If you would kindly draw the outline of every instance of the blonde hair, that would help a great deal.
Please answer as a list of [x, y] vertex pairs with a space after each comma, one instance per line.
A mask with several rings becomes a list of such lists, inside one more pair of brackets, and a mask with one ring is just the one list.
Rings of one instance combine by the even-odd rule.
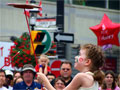
[[43, 54], [42, 54], [38, 57], [38, 61], [42, 58], [46, 58], [49, 62], [49, 59], [47, 55]]

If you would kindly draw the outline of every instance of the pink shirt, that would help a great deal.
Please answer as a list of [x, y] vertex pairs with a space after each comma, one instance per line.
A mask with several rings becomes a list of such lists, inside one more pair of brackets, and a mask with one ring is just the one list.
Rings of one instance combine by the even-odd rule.
[[[99, 87], [99, 90], [111, 90], [113, 89], [101, 89], [101, 87]], [[120, 89], [117, 85], [116, 88], [114, 90], [120, 90]]]

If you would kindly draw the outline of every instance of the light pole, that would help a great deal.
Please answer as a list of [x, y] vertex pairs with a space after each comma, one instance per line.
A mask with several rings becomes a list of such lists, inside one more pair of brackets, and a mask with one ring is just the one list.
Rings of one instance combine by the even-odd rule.
[[29, 13], [30, 11], [30, 18], [29, 23], [31, 27], [31, 30], [34, 30], [34, 27], [36, 23], [37, 13], [40, 11], [36, 8], [32, 9], [30, 9]]
[[[30, 23], [31, 29], [32, 30], [34, 30], [35, 22], [36, 24], [37, 13], [39, 12], [38, 8], [34, 8], [29, 10], [30, 14], [29, 25]], [[31, 4], [35, 4], [37, 2], [35, 0], [31, 0], [30, 2]]]

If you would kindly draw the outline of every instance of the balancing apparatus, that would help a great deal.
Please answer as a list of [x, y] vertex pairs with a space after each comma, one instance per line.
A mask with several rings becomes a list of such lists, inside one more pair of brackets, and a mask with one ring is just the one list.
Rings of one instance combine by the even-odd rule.
[[[14, 6], [12, 7], [24, 9], [25, 15], [24, 13], [26, 20], [28, 29], [30, 36], [30, 37], [32, 44], [33, 49], [36, 62], [37, 65], [37, 62], [36, 55], [34, 50], [33, 43], [30, 31], [30, 29], [27, 16], [25, 9], [31, 9], [36, 8], [40, 8], [40, 6], [26, 3], [27, 4], [19, 3], [9, 3], [6, 5], [10, 6]], [[43, 90], [43, 86], [41, 89]]]
[[[9, 3], [6, 5], [10, 6], [14, 6], [12, 7], [24, 9], [25, 14], [24, 14], [26, 19], [28, 30], [30, 35], [31, 43], [32, 41], [33, 52], [34, 50], [33, 43], [30, 31], [30, 29], [27, 16], [25, 9], [31, 9], [36, 8], [40, 8], [40, 6], [26, 3], [27, 4], [19, 3]], [[34, 51], [35, 61], [36, 59], [36, 63], [37, 65], [37, 61], [35, 52]]]

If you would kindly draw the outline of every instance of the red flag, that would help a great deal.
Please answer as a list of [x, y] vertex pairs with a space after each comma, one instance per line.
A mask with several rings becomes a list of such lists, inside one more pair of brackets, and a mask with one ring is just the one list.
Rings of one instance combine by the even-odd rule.
[[29, 9], [25, 9], [24, 15], [25, 13], [28, 17], [29, 19], [30, 16]]
[[28, 0], [26, 0], [26, 4], [28, 4]]
[[[30, 16], [29, 9], [25, 9], [24, 15], [25, 13], [28, 17], [29, 19]], [[26, 0], [26, 4], [30, 3], [28, 1], [28, 0]]]
[[41, 17], [42, 15], [42, 0], [40, 0], [39, 4], [40, 8], [39, 9], [39, 13], [38, 13]]

